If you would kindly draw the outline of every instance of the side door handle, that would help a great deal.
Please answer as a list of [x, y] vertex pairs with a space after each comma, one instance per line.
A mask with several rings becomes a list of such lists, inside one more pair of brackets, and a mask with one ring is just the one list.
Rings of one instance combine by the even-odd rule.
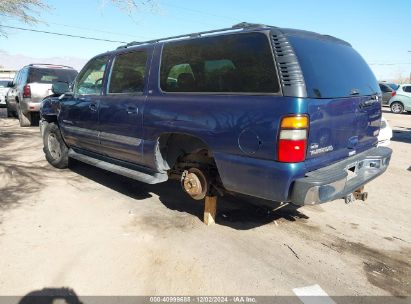
[[93, 112], [96, 112], [97, 111], [97, 107], [96, 104], [92, 103], [89, 105], [89, 109]]
[[126, 109], [127, 114], [131, 115], [135, 115], [138, 114], [138, 108], [136, 107], [130, 106], [129, 105]]

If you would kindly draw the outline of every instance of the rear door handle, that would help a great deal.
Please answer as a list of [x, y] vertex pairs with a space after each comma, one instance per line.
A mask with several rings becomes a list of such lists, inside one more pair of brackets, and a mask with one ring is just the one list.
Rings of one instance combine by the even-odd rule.
[[126, 108], [127, 114], [131, 115], [136, 114], [138, 114], [138, 109], [139, 108], [130, 106]]
[[96, 104], [92, 103], [89, 105], [89, 109], [94, 112], [97, 111], [97, 108]]

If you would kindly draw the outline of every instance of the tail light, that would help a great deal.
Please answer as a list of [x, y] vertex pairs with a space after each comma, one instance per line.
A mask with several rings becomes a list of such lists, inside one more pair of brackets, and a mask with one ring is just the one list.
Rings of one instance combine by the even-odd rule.
[[307, 144], [308, 132], [309, 120], [307, 116], [303, 115], [295, 115], [282, 118], [279, 135], [278, 148], [278, 161], [283, 162], [301, 162], [305, 160]]
[[24, 98], [28, 98], [31, 97], [31, 90], [30, 85], [26, 84], [23, 89], [23, 96]]
[[396, 90], [392, 91], [392, 95], [391, 93], [392, 97], [396, 95], [396, 91], [394, 91]]

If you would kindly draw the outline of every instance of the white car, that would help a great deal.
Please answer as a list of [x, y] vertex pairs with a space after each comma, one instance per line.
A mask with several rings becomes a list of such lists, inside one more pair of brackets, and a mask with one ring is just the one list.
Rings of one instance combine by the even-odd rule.
[[387, 146], [390, 144], [390, 140], [393, 136], [393, 132], [387, 120], [386, 120], [383, 116], [381, 120], [381, 124], [380, 131], [378, 137], [378, 146]]
[[9, 90], [8, 84], [10, 80], [11, 79], [0, 79], [0, 108], [5, 108], [6, 106], [6, 95]]

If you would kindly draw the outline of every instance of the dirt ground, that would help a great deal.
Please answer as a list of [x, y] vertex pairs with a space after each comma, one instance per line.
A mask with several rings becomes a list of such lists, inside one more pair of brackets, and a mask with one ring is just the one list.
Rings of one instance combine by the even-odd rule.
[[240, 198], [228, 197], [219, 201], [217, 225], [206, 227], [202, 222], [202, 204], [186, 197], [176, 182], [148, 186], [72, 160], [68, 170], [59, 170], [50, 166], [45, 160], [38, 128], [19, 128], [17, 120], [5, 118], [5, 113], [1, 109], [0, 128], [0, 295], [21, 295], [46, 288], [70, 288], [80, 295], [291, 295], [294, 288], [319, 284], [328, 295], [411, 295], [411, 114], [394, 115], [386, 111], [384, 114], [395, 131], [391, 147], [394, 151], [390, 167], [384, 175], [367, 185], [369, 200], [348, 205], [342, 200], [316, 206], [309, 206], [297, 209], [288, 207], [272, 212], [255, 206]]

